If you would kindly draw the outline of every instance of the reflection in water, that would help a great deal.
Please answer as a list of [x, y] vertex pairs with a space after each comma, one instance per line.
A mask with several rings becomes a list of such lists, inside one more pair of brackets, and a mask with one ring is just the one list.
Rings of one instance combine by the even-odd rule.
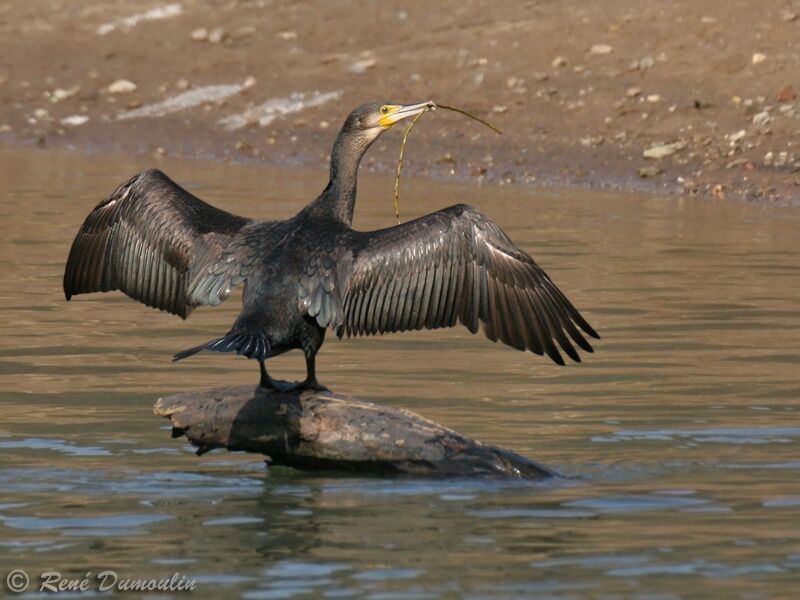
[[[332, 388], [414, 410], [478, 438], [512, 448], [576, 477], [548, 483], [394, 480], [311, 475], [278, 468], [266, 472], [259, 457], [213, 453], [199, 458], [150, 413], [155, 397], [185, 389], [255, 381], [256, 372], [246, 360], [214, 354], [171, 365], [171, 353], [225, 331], [238, 313], [238, 297], [215, 309], [199, 310], [185, 323], [114, 294], [80, 297], [66, 304], [60, 290], [63, 265], [73, 235], [88, 210], [119, 183], [151, 161], [0, 149], [0, 264], [5, 279], [0, 291], [0, 564], [36, 573], [53, 567], [76, 574], [110, 568], [129, 576], [166, 577], [178, 570], [196, 578], [204, 597], [286, 598], [319, 597], [423, 598], [614, 597], [791, 597], [800, 571], [800, 536], [795, 526], [800, 506], [800, 463], [797, 459], [800, 349], [800, 249], [796, 246], [800, 212], [735, 204], [586, 193], [546, 194], [519, 188], [479, 188], [406, 181], [405, 208], [418, 215], [455, 202], [469, 201], [491, 216], [542, 264], [605, 338], [583, 364], [560, 368], [456, 330], [327, 343], [317, 365]], [[215, 164], [169, 162], [162, 167], [178, 181], [216, 205], [241, 214], [284, 219], [303, 207], [323, 184], [324, 173], [282, 172]], [[357, 213], [358, 228], [392, 225], [391, 180], [364, 178]], [[302, 377], [302, 357], [293, 353], [273, 361], [280, 377]]]

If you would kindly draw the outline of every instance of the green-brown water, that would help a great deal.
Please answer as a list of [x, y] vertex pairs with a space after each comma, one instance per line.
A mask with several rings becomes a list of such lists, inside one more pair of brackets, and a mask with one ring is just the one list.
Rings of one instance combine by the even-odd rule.
[[[681, 598], [795, 598], [800, 570], [800, 212], [739, 204], [577, 192], [549, 194], [518, 188], [480, 188], [404, 180], [400, 207], [405, 218], [458, 202], [470, 202], [486, 212], [541, 263], [604, 337], [584, 364], [559, 368], [538, 357], [509, 350], [460, 329], [337, 342], [331, 337], [318, 358], [320, 380], [336, 390], [407, 408], [481, 439], [514, 449], [577, 478], [536, 485], [473, 481], [420, 481], [311, 475], [279, 468], [268, 472], [257, 457], [216, 453], [199, 458], [150, 411], [156, 397], [182, 390], [257, 381], [257, 365], [238, 357], [209, 355], [172, 365], [171, 353], [225, 332], [239, 310], [237, 296], [217, 309], [200, 309], [186, 322], [144, 307], [116, 293], [63, 299], [60, 279], [71, 239], [88, 211], [128, 175], [157, 161], [3, 148], [0, 158], [0, 590], [10, 569], [25, 569], [33, 578], [50, 569], [76, 576], [113, 568], [123, 577], [159, 577], [178, 572], [197, 579], [196, 597], [209, 598]], [[296, 212], [323, 187], [325, 174], [169, 160], [160, 167], [201, 197], [225, 209], [252, 216], [283, 218]], [[362, 179], [356, 225], [363, 228], [392, 225], [391, 177]], [[273, 361], [276, 376], [296, 379], [304, 373], [301, 355], [291, 354]]]

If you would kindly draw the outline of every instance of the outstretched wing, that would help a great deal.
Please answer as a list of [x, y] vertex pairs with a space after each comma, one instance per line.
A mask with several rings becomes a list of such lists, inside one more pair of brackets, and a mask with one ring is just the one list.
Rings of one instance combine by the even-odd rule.
[[[431, 329], [454, 326], [459, 321], [475, 334], [482, 322], [487, 337], [518, 349], [550, 356], [555, 363], [564, 364], [557, 345], [576, 362], [581, 360], [570, 339], [589, 353], [593, 349], [578, 329], [595, 338], [600, 337], [531, 257], [515, 246], [499, 226], [472, 207], [456, 205], [402, 225], [374, 232], [353, 232], [348, 242], [348, 256], [337, 256], [337, 276], [315, 277], [321, 284], [307, 294], [312, 300], [320, 296], [320, 301], [305, 302], [322, 326], [331, 325], [339, 335], [366, 335], [426, 328]], [[327, 304], [334, 308], [314, 314], [313, 308]]]
[[90, 213], [73, 242], [64, 275], [64, 291], [67, 299], [76, 294], [119, 289], [129, 296], [146, 304], [186, 318], [194, 307], [201, 304], [218, 304], [227, 296], [238, 272], [235, 256], [222, 257], [224, 248], [251, 220], [233, 215], [209, 205], [183, 189], [158, 170], [147, 170], [135, 176], [119, 187]]

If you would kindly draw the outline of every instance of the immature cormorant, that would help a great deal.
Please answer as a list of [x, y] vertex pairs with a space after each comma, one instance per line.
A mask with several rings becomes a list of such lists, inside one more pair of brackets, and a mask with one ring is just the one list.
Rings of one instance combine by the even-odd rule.
[[364, 233], [351, 228], [356, 195], [357, 170], [363, 154], [381, 133], [400, 120], [416, 116], [434, 103], [416, 104], [371, 103], [359, 107], [348, 116], [332, 148], [329, 183], [317, 199], [287, 221], [259, 221], [236, 216], [201, 201], [157, 170], [144, 171], [120, 186], [90, 213], [73, 242], [64, 276], [64, 291], [68, 300], [75, 294], [119, 289], [134, 299], [185, 318], [198, 305], [219, 305], [237, 284], [244, 283], [243, 309], [230, 331], [224, 336], [174, 355], [176, 361], [203, 350], [235, 353], [259, 360], [262, 387], [279, 387], [267, 373], [264, 360], [293, 349], [304, 350], [308, 377], [295, 388], [320, 388], [315, 376], [315, 358], [329, 327], [340, 337], [453, 326], [459, 321], [475, 334], [481, 322], [487, 337], [521, 350], [529, 350], [564, 365], [556, 343], [575, 361], [581, 361], [569, 338], [586, 351], [593, 350], [576, 326], [592, 337], [599, 337], [546, 274], [525, 252], [516, 247], [498, 225], [469, 205], [457, 204], [404, 224]]

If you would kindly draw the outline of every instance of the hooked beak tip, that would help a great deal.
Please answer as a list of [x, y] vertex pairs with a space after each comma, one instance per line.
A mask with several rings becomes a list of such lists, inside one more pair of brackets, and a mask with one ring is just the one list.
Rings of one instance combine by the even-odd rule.
[[408, 105], [397, 105], [392, 108], [391, 112], [381, 117], [380, 123], [384, 128], [388, 128], [400, 121], [412, 117], [414, 117], [422, 113], [436, 108], [436, 104], [431, 100], [420, 103]]

